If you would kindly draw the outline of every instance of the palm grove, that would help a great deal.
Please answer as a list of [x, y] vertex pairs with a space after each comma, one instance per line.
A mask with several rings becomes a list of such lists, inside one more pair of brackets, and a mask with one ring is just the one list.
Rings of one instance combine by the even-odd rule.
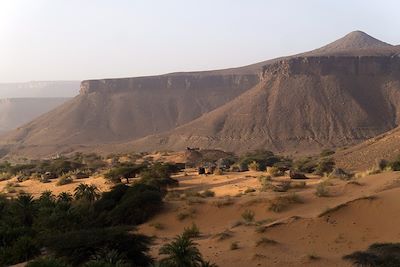
[[[37, 199], [28, 194], [21, 193], [15, 197], [0, 196], [0, 266], [4, 266], [29, 261], [27, 267], [44, 266], [155, 266], [215, 266], [205, 261], [194, 243], [188, 235], [182, 235], [160, 249], [161, 260], [158, 262], [149, 256], [149, 250], [153, 240], [149, 237], [135, 232], [135, 225], [142, 224], [161, 209], [168, 186], [177, 185], [177, 181], [171, 178], [171, 174], [179, 170], [175, 165], [159, 163], [150, 164], [146, 162], [140, 165], [130, 164], [117, 164], [105, 175], [115, 184], [110, 191], [101, 193], [95, 185], [79, 184], [73, 194], [65, 192], [55, 195], [50, 191], [45, 191]], [[0, 164], [0, 173], [19, 174], [28, 177], [51, 170], [61, 175], [78, 168], [90, 171], [103, 167], [98, 158], [91, 156], [84, 158], [80, 155], [70, 159], [59, 159], [28, 164], [12, 165], [8, 163]], [[141, 175], [139, 179], [129, 185], [121, 184], [119, 179], [127, 176]]]

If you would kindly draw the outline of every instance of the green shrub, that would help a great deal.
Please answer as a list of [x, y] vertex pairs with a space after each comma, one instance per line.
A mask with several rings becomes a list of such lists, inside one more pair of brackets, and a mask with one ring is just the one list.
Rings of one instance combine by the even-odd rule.
[[329, 191], [327, 187], [328, 186], [326, 182], [322, 182], [318, 184], [316, 188], [316, 193], [315, 191], [316, 196], [321, 197], [328, 197], [329, 195]]
[[185, 227], [182, 235], [187, 237], [190, 238], [195, 238], [200, 236], [200, 231], [198, 227], [195, 223], [192, 223], [192, 225], [190, 227], [186, 228]]
[[213, 202], [212, 201], [212, 205], [213, 205], [219, 208], [226, 206], [232, 205], [234, 204], [234, 200], [232, 198], [228, 197], [224, 198], [217, 200]]
[[11, 179], [13, 176], [11, 173], [6, 172], [2, 172], [1, 174], [0, 172], [0, 181], [3, 181]]
[[141, 172], [145, 170], [145, 166], [143, 165], [124, 165], [117, 167], [113, 168], [107, 172], [104, 176], [107, 179], [114, 183], [120, 183], [122, 179], [126, 179], [128, 184], [129, 178], [133, 178]]
[[290, 187], [295, 189], [299, 189], [304, 188], [307, 186], [305, 181], [293, 181], [290, 183]]
[[248, 169], [254, 171], [260, 171], [260, 164], [255, 161], [252, 162], [248, 164]]
[[269, 210], [275, 212], [281, 212], [285, 210], [289, 207], [290, 204], [298, 204], [303, 203], [303, 201], [299, 196], [294, 193], [284, 196], [279, 196], [275, 198], [270, 201], [270, 205]]
[[196, 212], [196, 209], [192, 208], [185, 210], [178, 213], [177, 215], [177, 219], [180, 221], [184, 220], [188, 218], [192, 218]]
[[293, 182], [289, 181], [281, 181], [281, 182], [276, 185], [275, 185], [272, 187], [273, 191], [278, 192], [287, 192], [291, 187], [291, 183]]
[[297, 160], [294, 162], [293, 166], [296, 171], [304, 173], [312, 173], [316, 170], [317, 164], [316, 160], [312, 158], [308, 157], [309, 158], [305, 158]]
[[391, 161], [386, 165], [391, 168], [392, 171], [400, 171], [400, 154], [395, 160]]
[[275, 156], [273, 152], [264, 150], [257, 150], [252, 152], [248, 153], [241, 157], [239, 164], [244, 164], [250, 167], [249, 165], [253, 162], [254, 162], [258, 165], [253, 167], [257, 167], [257, 170], [263, 171], [265, 170], [267, 166], [272, 166], [282, 160], [282, 158]]
[[62, 175], [64, 176], [61, 176], [58, 180], [56, 184], [58, 186], [60, 186], [68, 184], [73, 183], [73, 179], [69, 176]]
[[223, 170], [219, 168], [217, 168], [215, 169], [213, 174], [216, 175], [223, 175]]
[[267, 167], [267, 171], [272, 177], [276, 177], [284, 175], [283, 174], [283, 172], [277, 167], [271, 166], [273, 167]]
[[269, 175], [261, 175], [263, 176], [259, 176], [258, 179], [261, 185], [261, 191], [265, 191], [269, 189], [273, 188], [271, 181], [272, 181], [272, 177]]
[[252, 193], [256, 191], [254, 188], [249, 188], [251, 187], [247, 188], [244, 192], [244, 194]]
[[165, 228], [165, 227], [162, 223], [156, 222], [158, 223], [153, 223], [149, 225], [151, 226], [158, 230], [164, 230]]
[[320, 156], [323, 157], [327, 157], [332, 155], [335, 154], [335, 151], [334, 151], [330, 149], [325, 149], [321, 151]]
[[390, 166], [388, 161], [384, 159], [382, 159], [378, 161], [377, 165], [379, 170], [383, 171], [384, 170], [389, 167], [391, 168], [391, 166]]
[[369, 247], [366, 251], [358, 251], [353, 253], [349, 255], [344, 256], [343, 259], [350, 261], [355, 265], [360, 266], [374, 266], [378, 267], [395, 266], [400, 266], [400, 243], [375, 243]]
[[239, 249], [239, 244], [236, 240], [234, 243], [233, 241], [230, 245], [230, 250], [235, 250]]
[[209, 197], [213, 197], [215, 196], [215, 192], [210, 190], [206, 190], [200, 194], [202, 198], [203, 197], [207, 198]]
[[247, 210], [244, 211], [241, 216], [246, 223], [250, 223], [254, 221], [255, 213], [252, 211], [247, 209]]
[[274, 240], [266, 238], [267, 237], [264, 237], [260, 238], [260, 239], [256, 241], [256, 247], [262, 246], [265, 245], [276, 245], [278, 242]]
[[315, 169], [315, 173], [319, 175], [330, 174], [333, 170], [335, 166], [335, 162], [334, 161], [332, 158], [321, 158], [318, 162], [318, 163]]
[[[214, 236], [218, 241], [222, 241], [233, 237], [234, 233], [233, 232], [229, 230], [225, 230], [225, 231], [218, 233]], [[240, 223], [241, 225], [241, 222]]]

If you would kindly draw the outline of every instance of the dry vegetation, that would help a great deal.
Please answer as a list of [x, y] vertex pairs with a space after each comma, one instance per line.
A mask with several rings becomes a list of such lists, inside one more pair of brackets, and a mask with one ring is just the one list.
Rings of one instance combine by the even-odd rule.
[[[186, 169], [181, 171], [168, 164], [162, 165], [156, 162], [150, 163], [151, 169], [142, 169], [143, 157], [135, 157], [134, 164], [128, 156], [121, 160], [106, 160], [87, 178], [78, 178], [76, 174], [87, 168], [82, 166], [80, 170], [67, 170], [56, 177], [45, 177], [36, 170], [22, 179], [22, 173], [3, 175], [8, 178], [0, 182], [0, 189], [9, 196], [18, 196], [21, 189], [40, 198], [40, 189], [50, 190], [59, 194], [63, 192], [72, 192], [80, 184], [94, 184], [103, 191], [109, 191], [113, 184], [127, 184], [132, 187], [139, 181], [153, 186], [154, 178], [163, 186], [163, 207], [138, 227], [138, 232], [154, 238], [154, 242], [150, 247], [150, 256], [159, 260], [164, 258], [159, 253], [164, 246], [194, 239], [203, 257], [222, 266], [256, 266], [263, 263], [267, 263], [272, 266], [296, 266], [300, 263], [305, 266], [349, 266], [351, 260], [356, 259], [353, 252], [378, 241], [392, 241], [389, 237], [377, 240], [372, 235], [352, 244], [350, 248], [344, 243], [345, 239], [357, 240], [353, 235], [368, 226], [363, 226], [365, 221], [360, 221], [355, 213], [371, 211], [372, 206], [397, 196], [396, 192], [400, 189], [397, 174], [387, 168], [379, 174], [368, 173], [358, 178], [345, 179], [326, 175], [322, 176], [315, 174], [315, 168], [306, 173], [309, 179], [301, 180], [290, 179], [285, 171], [279, 171], [281, 167], [268, 166], [272, 156], [278, 166], [282, 162], [277, 156], [269, 154], [263, 161], [259, 154], [237, 159], [239, 165], [248, 160], [251, 165], [258, 161], [258, 168], [264, 169], [235, 172], [226, 170], [208, 175], [199, 175], [196, 169]], [[297, 168], [305, 170], [311, 166], [310, 160], [292, 162]], [[282, 248], [289, 248], [293, 252], [289, 256], [283, 252]], [[316, 244], [326, 244], [336, 250], [325, 249]], [[170, 177], [159, 174], [168, 170], [173, 173]], [[374, 233], [381, 233], [380, 228], [372, 225]], [[330, 232], [326, 225], [336, 227]], [[163, 153], [163, 157], [167, 157], [169, 153]], [[155, 158], [147, 155], [145, 159]]]

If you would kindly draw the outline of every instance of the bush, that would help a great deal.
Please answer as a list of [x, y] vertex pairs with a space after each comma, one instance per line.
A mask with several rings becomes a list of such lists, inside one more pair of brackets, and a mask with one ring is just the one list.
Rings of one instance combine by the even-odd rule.
[[299, 189], [307, 187], [306, 186], [306, 182], [304, 181], [294, 181], [290, 183], [290, 187], [295, 189]]
[[255, 213], [253, 211], [249, 210], [245, 210], [242, 214], [241, 217], [242, 215], [243, 220], [247, 223], [249, 223], [254, 221]]
[[259, 176], [258, 179], [261, 185], [261, 191], [265, 191], [272, 188], [273, 187], [271, 181], [272, 179], [270, 175], [265, 176], [263, 175], [261, 176]]
[[219, 168], [217, 168], [215, 169], [213, 174], [216, 175], [223, 175], [223, 170]]
[[184, 220], [190, 217], [194, 217], [193, 216], [196, 212], [197, 211], [193, 208], [186, 210], [178, 213], [177, 215], [177, 219], [180, 221]]
[[318, 162], [318, 163], [315, 169], [315, 173], [319, 175], [330, 174], [333, 170], [335, 166], [335, 162], [334, 161], [332, 158], [321, 158]]
[[395, 160], [391, 161], [386, 165], [391, 168], [392, 171], [400, 171], [400, 155], [398, 156], [397, 156]]
[[263, 237], [261, 238], [260, 239], [256, 241], [256, 247], [262, 246], [265, 245], [274, 245], [278, 243], [277, 241]]
[[260, 171], [260, 164], [255, 161], [252, 162], [248, 164], [248, 169], [254, 171]]
[[293, 166], [296, 171], [304, 173], [312, 173], [316, 170], [317, 164], [316, 160], [312, 158], [308, 157], [310, 158], [306, 158], [300, 159], [294, 162]]
[[151, 223], [150, 226], [151, 226], [158, 230], [162, 230], [166, 228], [165, 227], [162, 223], [156, 222], [158, 223]]
[[219, 208], [226, 206], [232, 205], [234, 204], [234, 200], [232, 198], [228, 197], [212, 202], [212, 206], [213, 205]]
[[276, 156], [275, 156], [273, 152], [264, 150], [259, 150], [252, 152], [248, 153], [242, 157], [241, 158], [239, 162], [239, 164], [244, 164], [250, 167], [249, 165], [253, 162], [257, 162], [258, 166], [257, 170], [263, 171], [265, 170], [267, 166], [272, 166], [277, 163], [282, 159]]
[[68, 184], [73, 183], [73, 179], [69, 176], [62, 175], [64, 176], [61, 176], [58, 180], [56, 184], [58, 186], [60, 186]]
[[281, 212], [288, 208], [290, 204], [296, 204], [303, 203], [302, 199], [299, 196], [294, 193], [284, 196], [279, 196], [274, 199], [271, 200], [269, 210], [275, 212]]
[[114, 183], [120, 183], [122, 179], [126, 179], [128, 183], [129, 182], [129, 178], [134, 178], [138, 174], [145, 169], [145, 166], [141, 165], [129, 165], [125, 166], [121, 166], [113, 168], [107, 172], [104, 176], [107, 179]]
[[249, 188], [251, 187], [247, 188], [244, 192], [244, 194], [252, 193], [256, 191], [254, 188]]
[[272, 187], [273, 191], [278, 192], [287, 192], [291, 187], [291, 181], [283, 181], [278, 184]]
[[210, 190], [205, 190], [204, 192], [200, 193], [200, 196], [206, 198], [210, 197], [214, 197], [215, 196], [215, 192], [214, 192]]
[[390, 167], [392, 166], [389, 166], [389, 162], [387, 161], [388, 160], [382, 159], [378, 161], [377, 165], [379, 170], [383, 171], [384, 170], [388, 167]]
[[321, 151], [320, 156], [323, 157], [327, 157], [332, 155], [335, 154], [335, 151], [334, 151], [330, 149], [325, 149]]
[[239, 249], [239, 246], [237, 241], [233, 242], [230, 244], [230, 250], [235, 250]]
[[0, 173], [0, 181], [3, 181], [11, 179], [13, 176], [13, 175], [7, 172], [2, 172], [4, 173]]
[[[213, 238], [215, 238], [219, 241], [222, 241], [233, 237], [234, 233], [233, 232], [229, 230], [225, 230], [225, 231], [215, 234]], [[241, 226], [241, 222], [237, 222], [240, 223]]]
[[182, 235], [189, 238], [195, 238], [200, 236], [200, 231], [198, 227], [195, 223], [192, 223], [192, 225], [190, 227], [186, 228], [185, 227]]
[[369, 247], [366, 251], [358, 251], [353, 253], [349, 255], [344, 256], [343, 259], [351, 261], [354, 265], [361, 266], [372, 266], [377, 267], [396, 266], [400, 266], [400, 243], [375, 243]]
[[318, 184], [316, 188], [316, 193], [315, 191], [316, 196], [321, 197], [328, 197], [329, 195], [329, 191], [327, 187], [328, 186], [326, 182], [322, 182]]
[[276, 177], [284, 175], [283, 174], [283, 173], [278, 167], [274, 167], [275, 166], [271, 167], [267, 167], [267, 171], [272, 177]]

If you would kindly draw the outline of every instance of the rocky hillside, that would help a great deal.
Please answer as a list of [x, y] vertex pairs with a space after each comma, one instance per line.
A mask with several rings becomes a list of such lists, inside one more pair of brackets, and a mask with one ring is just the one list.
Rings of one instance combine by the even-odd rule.
[[211, 112], [192, 122], [165, 134], [148, 137], [134, 143], [134, 147], [139, 150], [169, 149], [178, 150], [188, 146], [221, 148], [227, 150], [242, 151], [265, 148], [281, 152], [311, 152], [326, 147], [334, 147], [354, 144], [387, 131], [399, 125], [400, 117], [400, 57], [385, 57], [381, 56], [363, 57], [333, 57], [302, 57], [285, 60], [265, 67], [260, 84], [229, 103]]
[[58, 153], [70, 151], [70, 147], [84, 145], [96, 146], [100, 144], [113, 143], [135, 139], [169, 130], [186, 123], [230, 101], [259, 82], [258, 73], [248, 74], [223, 74], [208, 72], [209, 73], [177, 74], [147, 77], [86, 81], [82, 82], [80, 94], [76, 97], [58, 108], [29, 123], [17, 130], [7, 135], [2, 139], [3, 145], [20, 151], [23, 143], [23, 150], [33, 149], [37, 154]]

